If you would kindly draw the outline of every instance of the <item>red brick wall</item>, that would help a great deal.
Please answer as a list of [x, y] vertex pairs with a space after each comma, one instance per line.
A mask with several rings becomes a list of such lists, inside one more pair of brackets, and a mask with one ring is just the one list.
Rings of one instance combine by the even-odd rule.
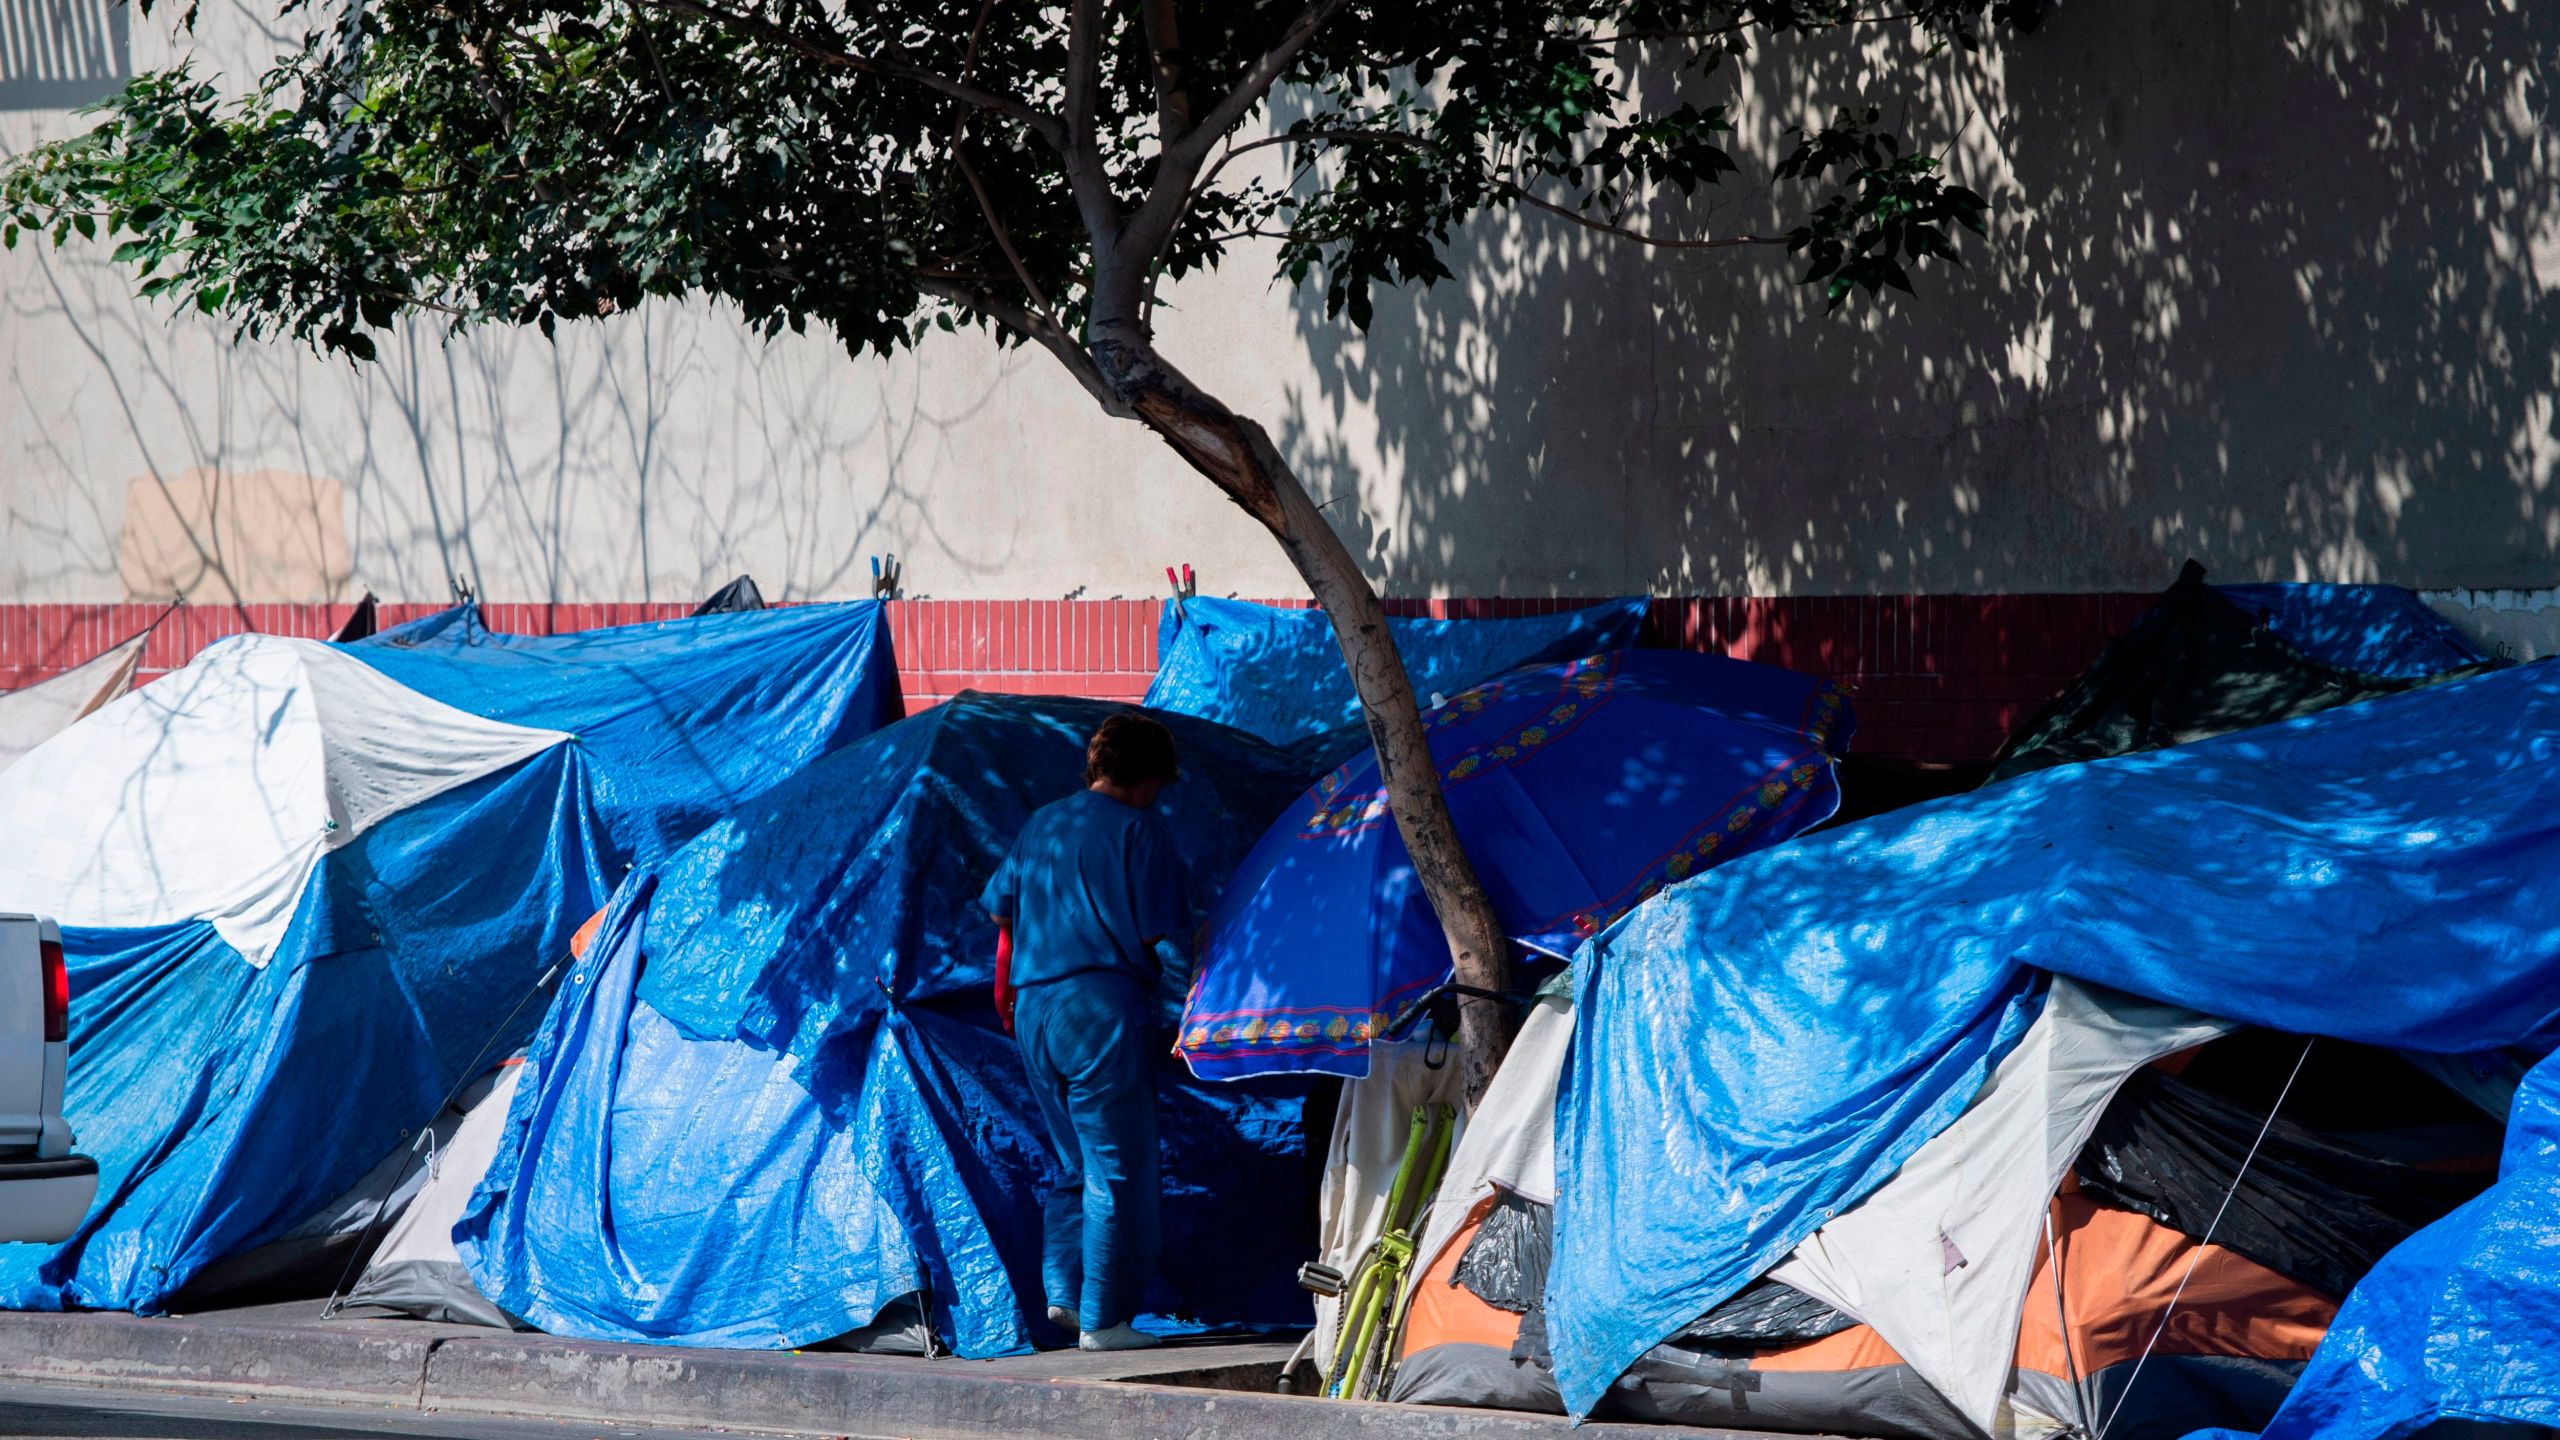
[[[2155, 598], [2141, 594], [1989, 596], [1663, 598], [1652, 602], [1648, 642], [1723, 653], [1842, 678], [1855, 686], [1861, 752], [1944, 760], [1987, 757], [2012, 725], [2094, 659], [2107, 637], [2126, 628]], [[940, 702], [966, 688], [1137, 699], [1155, 670], [1158, 601], [894, 601], [890, 621], [909, 709]], [[148, 625], [164, 608], [150, 603], [94, 605], [0, 605], [0, 689], [16, 688], [77, 663]], [[185, 606], [160, 623], [145, 650], [144, 677], [177, 667], [216, 637], [247, 631], [324, 637], [344, 621], [347, 606], [279, 605]], [[688, 602], [580, 605], [487, 604], [483, 616], [502, 632], [545, 634], [682, 616]], [[1574, 599], [1390, 601], [1391, 612], [1450, 618], [1498, 618], [1550, 613], [1590, 602]], [[434, 612], [432, 605], [387, 605], [380, 615], [385, 626]]]

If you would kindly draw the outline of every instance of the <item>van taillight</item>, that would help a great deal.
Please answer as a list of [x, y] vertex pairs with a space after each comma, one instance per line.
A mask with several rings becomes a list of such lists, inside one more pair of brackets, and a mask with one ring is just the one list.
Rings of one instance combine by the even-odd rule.
[[69, 985], [63, 949], [59, 941], [47, 940], [40, 943], [45, 988], [44, 1009], [44, 1040], [50, 1043], [68, 1040]]

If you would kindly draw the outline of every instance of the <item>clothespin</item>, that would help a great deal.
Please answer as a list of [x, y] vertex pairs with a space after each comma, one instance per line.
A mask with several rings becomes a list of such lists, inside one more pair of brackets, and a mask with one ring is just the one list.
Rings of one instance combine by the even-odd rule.
[[898, 599], [903, 574], [902, 567], [893, 553], [885, 556], [875, 555], [869, 557], [872, 580], [872, 594], [875, 599]]
[[1170, 565], [1166, 567], [1165, 572], [1176, 609], [1178, 619], [1187, 622], [1187, 600], [1196, 596], [1197, 590], [1196, 578], [1191, 565], [1186, 562], [1177, 567]]

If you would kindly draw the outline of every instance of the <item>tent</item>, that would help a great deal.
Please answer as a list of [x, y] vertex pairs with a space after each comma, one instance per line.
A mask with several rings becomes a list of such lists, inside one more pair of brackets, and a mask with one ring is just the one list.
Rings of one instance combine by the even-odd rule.
[[[345, 1305], [381, 1308], [428, 1320], [506, 1328], [519, 1323], [480, 1293], [454, 1246], [453, 1230], [485, 1176], [503, 1138], [522, 1066], [510, 1061], [453, 1131], [427, 1152], [417, 1195], [387, 1230], [358, 1282], [343, 1296]], [[809, 1175], [760, 1172], [755, 1163], [771, 1152], [705, 1151], [704, 1143], [751, 1132], [732, 1123], [710, 1123], [676, 1132], [677, 1154], [652, 1153], [638, 1163], [674, 1163], [712, 1170], [767, 1197], [789, 1187], [796, 1198], [825, 1197], [830, 1189], [849, 1191], [866, 1203], [862, 1217], [877, 1220], [879, 1202], [857, 1178], [840, 1172]], [[657, 1077], [660, 1083], [630, 1097], [666, 1116], [685, 1100], [710, 1093], [724, 1103], [738, 1098], [734, 1087], [703, 1086], [675, 1069], [690, 1055], [708, 1054], [732, 1062], [747, 1048], [668, 1045], [665, 1027], [645, 1031], [622, 1059], [628, 1070]], [[830, 1347], [899, 1354], [929, 1354], [932, 1338], [913, 1305], [892, 1297], [851, 1306], [872, 1318], [825, 1343]], [[582, 931], [572, 948], [582, 953], [594, 931]], [[863, 1234], [862, 1250], [876, 1249], [877, 1234]], [[759, 1110], [724, 1111], [722, 1121]], [[753, 1284], [771, 1284], [773, 1275], [753, 1277]], [[802, 1268], [790, 1273], [795, 1280], [815, 1273]], [[787, 1070], [774, 1077], [788, 1083]]]
[[379, 631], [379, 598], [368, 589], [338, 628], [327, 637], [334, 643], [350, 643], [372, 637]]
[[533, 992], [577, 923], [604, 901], [621, 869], [733, 792], [753, 793], [874, 721], [878, 696], [875, 607], [813, 607], [794, 632], [756, 632], [743, 662], [724, 640], [759, 614], [647, 627], [652, 635], [408, 652], [404, 668], [461, 703], [448, 703], [384, 672], [380, 640], [342, 647], [276, 637], [236, 636], [59, 735], [0, 780], [0, 904], [62, 919], [74, 991], [67, 1114], [102, 1169], [101, 1203], [61, 1248], [13, 1247], [0, 1261], [0, 1302], [19, 1309], [75, 1305], [154, 1312], [217, 1261], [281, 1239], [321, 1214], [353, 1214], [352, 1190], [478, 1071], [522, 1041], [539, 1014]]
[[[2392, 694], [2493, 665], [2405, 591], [2406, 605], [2395, 607], [2368, 593], [2392, 587], [2286, 586], [2211, 587], [2201, 566], [2190, 560], [2160, 602], [2126, 634], [2111, 641], [2096, 662], [2017, 729], [1998, 756], [1988, 778], [1998, 781], [2048, 766], [2160, 748]], [[2360, 660], [2385, 665], [2389, 673], [2352, 670], [2340, 662]], [[2319, 649], [2297, 647], [2295, 636]]]
[[73, 667], [21, 688], [0, 693], [0, 771], [5, 769], [72, 724], [123, 695], [131, 686], [148, 631], [130, 638]]
[[503, 1115], [503, 1098], [496, 1113], [487, 1111], [491, 1096], [513, 1088], [513, 1061], [481, 1073], [465, 1084], [412, 1140], [385, 1157], [347, 1189], [275, 1239], [223, 1256], [204, 1267], [165, 1300], [168, 1310], [181, 1313], [338, 1294], [374, 1246], [406, 1224], [414, 1206], [435, 1190], [458, 1145], [468, 1151], [472, 1116], [481, 1115], [480, 1130], [491, 1130]]
[[430, 1320], [508, 1328], [513, 1321], [477, 1291], [454, 1249], [450, 1232], [495, 1153], [521, 1073], [520, 1062], [510, 1062], [495, 1073], [484, 1091], [464, 1107], [459, 1122], [437, 1139], [421, 1165], [406, 1166], [412, 1152], [404, 1149], [398, 1157], [417, 1185], [414, 1193], [382, 1235], [357, 1283], [342, 1297], [345, 1305], [387, 1308]]
[[[1142, 703], [1151, 708], [1196, 716], [1241, 728], [1275, 744], [1298, 748], [1320, 772], [1366, 744], [1360, 705], [1325, 612], [1195, 596], [1165, 606], [1159, 623], [1157, 672]], [[1638, 644], [1648, 603], [1636, 596], [1551, 615], [1505, 619], [1390, 618], [1386, 623], [1424, 708], [1523, 665], [1560, 662]]]
[[[1454, 825], [1506, 935], [1530, 950], [1561, 955], [1668, 882], [1793, 836], [1836, 804], [1832, 761], [1855, 727], [1844, 694], [1820, 678], [1719, 656], [1655, 650], [1610, 652], [1517, 669], [1435, 705], [1423, 718]], [[1403, 1009], [1450, 977], [1447, 944], [1391, 818], [1375, 755], [1359, 754], [1326, 773], [1257, 840], [1210, 918], [1179, 1047], [1187, 1063], [1207, 1079], [1304, 1070], [1355, 1076], [1369, 1073], [1371, 1042]]]
[[[557, 1334], [728, 1346], [802, 1346], [865, 1324], [882, 1306], [922, 1288], [944, 1342], [969, 1357], [1028, 1345], [1038, 1313], [1038, 1206], [1049, 1168], [1017, 1050], [995, 1027], [990, 998], [994, 929], [975, 899], [1029, 811], [1080, 786], [1085, 737], [1114, 706], [1095, 700], [966, 693], [829, 757], [628, 880], [534, 1042], [498, 1155], [455, 1233], [458, 1252], [489, 1299]], [[1303, 1323], [1306, 1307], [1291, 1270], [1310, 1248], [1313, 1186], [1300, 1086], [1200, 1086], [1167, 1057], [1160, 1106], [1167, 1181], [1158, 1313], [1224, 1323]], [[1270, 746], [1214, 723], [1170, 715], [1185, 775], [1161, 800], [1204, 906], [1250, 840], [1307, 777]]]
[[[2130, 1440], [2170, 1440], [2204, 1425], [2254, 1422], [2273, 1413], [2327, 1330], [2336, 1302], [2218, 1245], [2207, 1245], [2138, 1214], [2066, 1193], [2052, 1204], [2056, 1245], [2038, 1251], [2008, 1326], [2016, 1341], [2001, 1357], [2007, 1383], [1990, 1433], [2023, 1438], [2097, 1434], [2102, 1422]], [[1613, 1383], [1593, 1412], [1601, 1418], [1736, 1429], [1896, 1437], [1900, 1440], [1973, 1440], [1982, 1433], [1871, 1327], [1773, 1281], [1749, 1291], [1650, 1350]], [[1518, 1314], [1478, 1293], [1468, 1271], [1486, 1254], [1503, 1252], [1501, 1202], [1488, 1202], [1424, 1275], [1413, 1304], [1395, 1398], [1414, 1404], [1475, 1404], [1560, 1413], [1536, 1312]], [[2178, 1322], [2154, 1345], [2149, 1335], [2174, 1294]]]
[[2493, 659], [2439, 613], [2404, 587], [2376, 584], [2263, 583], [2216, 586], [2217, 593], [2249, 614], [2298, 651], [2326, 665], [2358, 673], [2397, 679], [2415, 679], [2480, 665]]
[[695, 616], [750, 611], [768, 608], [759, 586], [749, 574], [741, 573], [700, 602], [691, 613]]
[[66, 1113], [102, 1169], [101, 1202], [62, 1248], [11, 1247], [0, 1265], [0, 1302], [26, 1309], [70, 1304], [151, 1310], [213, 1261], [284, 1234], [365, 1175], [463, 1079], [507, 1001], [529, 988], [545, 962], [548, 909], [569, 913], [602, 888], [575, 840], [588, 821], [578, 757], [559, 732], [488, 721], [418, 696], [320, 642], [236, 636], [57, 736], [0, 780], [0, 906], [59, 916], [74, 988]]
[[[2048, 770], [1749, 857], [1664, 893], [1576, 955], [1578, 1036], [1558, 1088], [1556, 1240], [1543, 1309], [1560, 1396], [1588, 1414], [1641, 1356], [1774, 1271], [1862, 1202], [1889, 1194], [2052, 1012], [2047, 974], [2240, 1024], [2352, 1045], [2454, 1056], [2560, 1041], [2560, 929], [2550, 923], [2560, 851], [2560, 667], [2535, 666], [2480, 675], [2187, 745]], [[1942, 1229], [1941, 1275], [2012, 1261], [2014, 1239], [1979, 1245]], [[1926, 1345], [1870, 1303], [1834, 1294], [1915, 1365]], [[1981, 1393], [1980, 1349], [1931, 1384], [1960, 1406]], [[2353, 1268], [2380, 1230], [2331, 1248], [2330, 1262]], [[2413, 1217], [2370, 1195], [2364, 1207], [2405, 1228]], [[2120, 1179], [2116, 1207], [2143, 1211]]]
[[[1825, 1225], [1773, 1270], [1638, 1357], [1593, 1406], [1596, 1417], [1724, 1427], [1966, 1440], [1983, 1433], [2037, 1436], [2106, 1431], [2140, 1440], [2267, 1418], [2320, 1341], [2341, 1294], [2391, 1245], [2476, 1192], [2487, 1177], [2466, 1165], [2495, 1125], [2386, 1055], [2339, 1046], [2299, 1083], [2290, 1121], [2263, 1111], [2299, 1041], [2061, 979], [2035, 1022], [1954, 1124], [1930, 1140], [1879, 1190]], [[1556, 1184], [1552, 1107], [1573, 1016], [1568, 997], [1544, 996], [1459, 1148], [1418, 1250], [1423, 1260], [1391, 1394], [1401, 1401], [1561, 1412], [1544, 1317]], [[2262, 1149], [2245, 1173], [2236, 1163], [2254, 1139]], [[2236, 1182], [2231, 1213], [2215, 1213]]]

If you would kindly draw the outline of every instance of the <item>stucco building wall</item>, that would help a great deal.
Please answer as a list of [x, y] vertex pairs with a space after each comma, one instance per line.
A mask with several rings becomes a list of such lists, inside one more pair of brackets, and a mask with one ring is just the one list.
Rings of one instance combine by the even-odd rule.
[[[2560, 9], [2509, 0], [2296, 0], [2225, 8], [2152, 0], [2060, 0], [2039, 30], [1984, 59], [1924, 55], [1888, 37], [1780, 52], [1732, 100], [1751, 155], [1777, 130], [1865, 92], [1923, 97], [1908, 128], [1997, 203], [1995, 238], [1890, 305], [1829, 317], [1780, 253], [1640, 251], [1536, 214], [1485, 221], [1455, 245], [1456, 282], [1387, 300], [1363, 337], [1249, 256], [1178, 291], [1164, 324], [1170, 354], [1275, 431], [1381, 584], [1402, 595], [1910, 595], [2153, 590], [2192, 554], [2223, 578], [2360, 579], [2518, 594], [2505, 613], [2528, 616], [2560, 575], [2560, 150], [2548, 118]], [[752, 340], [712, 306], [671, 304], [559, 337], [407, 327], [371, 368], [228, 339], [214, 323], [138, 301], [101, 244], [0, 254], [0, 603], [143, 601], [183, 585], [196, 601], [438, 600], [458, 574], [495, 601], [563, 603], [689, 599], [743, 569], [779, 598], [864, 594], [870, 555], [896, 553], [916, 597], [1056, 598], [1159, 594], [1163, 565], [1188, 560], [1215, 593], [1300, 593], [1269, 541], [1136, 426], [1107, 419], [1044, 357], [961, 335], [893, 360], [851, 359], [823, 337]], [[60, 106], [178, 52], [160, 25], [84, 0], [0, 0], [0, 142], [13, 151], [79, 123]], [[1748, 177], [1710, 205], [1657, 205], [1645, 224], [1686, 234], [1766, 228], [1802, 199]], [[193, 51], [236, 73], [268, 44], [257, 3], [207, 4]]]

